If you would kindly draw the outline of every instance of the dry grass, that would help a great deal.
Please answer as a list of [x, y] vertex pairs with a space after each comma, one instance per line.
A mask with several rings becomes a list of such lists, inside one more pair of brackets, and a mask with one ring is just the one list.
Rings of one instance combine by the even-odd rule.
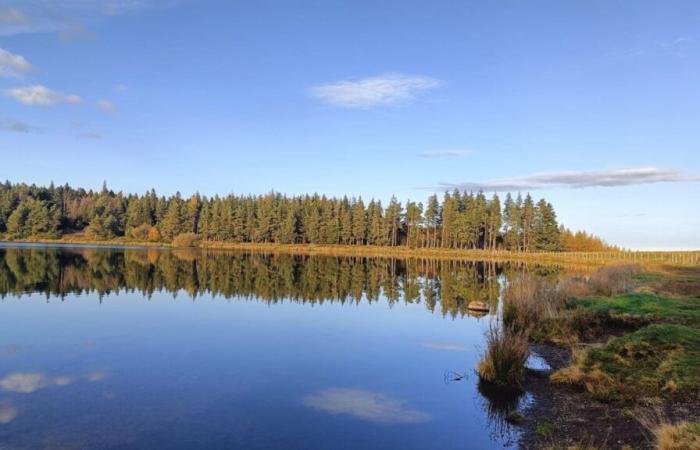
[[654, 432], [656, 438], [658, 450], [696, 450], [700, 449], [700, 423], [682, 422], [676, 425], [668, 424], [664, 424], [656, 428]]
[[633, 276], [642, 270], [641, 266], [634, 264], [625, 264], [623, 265], [616, 265], [603, 267], [599, 269], [592, 275], [588, 281], [591, 294], [609, 296], [617, 295], [628, 292], [633, 288]]
[[492, 325], [486, 335], [487, 349], [476, 369], [477, 373], [482, 380], [501, 388], [509, 389], [520, 388], [525, 374], [525, 365], [529, 356], [528, 338], [524, 333], [515, 331], [510, 328], [502, 328]]
[[588, 353], [588, 348], [577, 348], [572, 350], [572, 357], [570, 365], [557, 371], [550, 376], [550, 380], [554, 383], [575, 385], [582, 386], [589, 392], [596, 393], [602, 396], [609, 394], [616, 389], [614, 379], [609, 375], [605, 373], [598, 368], [586, 368]]
[[700, 423], [683, 421], [675, 424], [671, 423], [665, 414], [661, 405], [658, 401], [653, 401], [650, 406], [644, 409], [637, 411], [636, 417], [639, 422], [649, 433], [655, 440], [657, 450], [696, 450], [700, 449]]
[[503, 320], [506, 325], [519, 332], [527, 333], [536, 340], [565, 344], [575, 343], [595, 322], [596, 318], [582, 310], [567, 307], [572, 300], [598, 295], [614, 295], [630, 291], [633, 287], [633, 275], [641, 269], [633, 264], [601, 267], [590, 276], [570, 275], [556, 281], [542, 279], [528, 273], [519, 274], [506, 288], [503, 295]]

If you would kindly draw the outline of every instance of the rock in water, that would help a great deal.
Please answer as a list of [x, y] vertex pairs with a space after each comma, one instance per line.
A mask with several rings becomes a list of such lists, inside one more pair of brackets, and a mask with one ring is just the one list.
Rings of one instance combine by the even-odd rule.
[[483, 312], [489, 312], [490, 309], [489, 305], [484, 302], [480, 301], [470, 301], [468, 305], [468, 309], [472, 311]]

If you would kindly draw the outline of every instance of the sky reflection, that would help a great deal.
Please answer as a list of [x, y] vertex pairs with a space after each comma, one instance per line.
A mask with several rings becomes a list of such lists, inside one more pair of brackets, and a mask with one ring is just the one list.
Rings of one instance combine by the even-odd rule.
[[405, 424], [426, 422], [432, 418], [429, 414], [409, 406], [405, 401], [382, 393], [356, 388], [331, 388], [311, 394], [302, 400], [305, 405], [314, 409], [334, 414], [346, 414], [361, 420], [383, 423]]

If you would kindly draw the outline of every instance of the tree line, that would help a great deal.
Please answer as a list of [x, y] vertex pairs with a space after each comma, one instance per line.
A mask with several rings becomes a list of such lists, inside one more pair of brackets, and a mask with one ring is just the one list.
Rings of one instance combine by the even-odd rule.
[[90, 240], [107, 240], [124, 237], [137, 241], [171, 242], [180, 235], [194, 235], [203, 240], [240, 243], [400, 246], [415, 248], [482, 249], [503, 249], [517, 251], [566, 251], [574, 242], [579, 250], [601, 250], [606, 245], [596, 237], [583, 233], [572, 233], [559, 225], [553, 206], [543, 198], [536, 202], [530, 194], [506, 195], [503, 203], [496, 193], [488, 198], [483, 192], [447, 192], [441, 197], [432, 194], [425, 204], [413, 201], [399, 202], [395, 196], [385, 205], [373, 199], [366, 203], [360, 198], [337, 198], [316, 194], [290, 197], [276, 192], [260, 195], [234, 195], [207, 197], [196, 194], [184, 199], [179, 192], [170, 197], [158, 196], [154, 189], [143, 195], [127, 194], [110, 190], [105, 184], [100, 191], [73, 188], [68, 185], [43, 187], [8, 181], [0, 185], [0, 232], [10, 239], [50, 238], [72, 233], [83, 233]]

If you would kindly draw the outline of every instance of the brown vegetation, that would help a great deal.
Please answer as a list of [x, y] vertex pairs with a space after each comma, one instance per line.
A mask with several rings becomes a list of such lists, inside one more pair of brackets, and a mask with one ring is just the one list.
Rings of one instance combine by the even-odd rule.
[[482, 359], [478, 364], [476, 370], [481, 379], [497, 387], [509, 389], [520, 388], [524, 377], [526, 363], [529, 356], [529, 346], [527, 337], [524, 333], [515, 331], [510, 328], [502, 328], [492, 324], [487, 334], [487, 349]]

